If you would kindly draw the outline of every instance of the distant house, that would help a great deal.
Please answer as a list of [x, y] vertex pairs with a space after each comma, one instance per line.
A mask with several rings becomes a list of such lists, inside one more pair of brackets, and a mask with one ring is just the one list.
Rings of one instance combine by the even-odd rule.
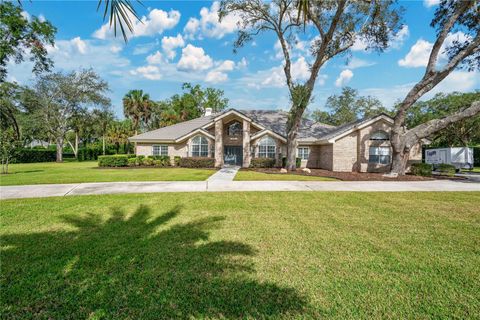
[[[252, 158], [273, 158], [280, 167], [282, 157], [286, 157], [286, 126], [288, 114], [284, 111], [246, 110], [229, 109], [213, 115], [208, 109], [204, 116], [191, 120], [133, 136], [129, 140], [137, 143], [136, 155], [162, 155], [186, 157], [215, 157], [215, 166], [220, 167], [227, 164], [249, 167]], [[331, 126], [306, 119], [302, 120], [298, 137], [297, 155], [301, 160], [302, 167], [317, 168], [335, 171], [383, 172], [388, 170], [391, 162], [391, 147], [389, 139], [393, 119], [384, 113], [339, 126]], [[411, 149], [410, 161], [421, 161], [421, 145]]]

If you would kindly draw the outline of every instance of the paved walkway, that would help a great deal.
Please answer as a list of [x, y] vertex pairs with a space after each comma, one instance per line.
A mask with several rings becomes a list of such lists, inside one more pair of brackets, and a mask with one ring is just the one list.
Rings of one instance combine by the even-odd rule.
[[480, 191], [480, 183], [443, 180], [407, 182], [371, 181], [336, 181], [332, 182], [324, 181], [227, 181], [221, 179], [209, 181], [139, 182], [121, 182], [66, 184], [11, 186], [0, 186], [0, 199], [28, 198], [41, 197], [106, 194], [137, 193], [172, 192], [221, 192], [250, 191], [325, 191], [386, 192], [409, 191]]
[[240, 168], [239, 166], [229, 166], [223, 168], [219, 170], [207, 179], [207, 181], [212, 183], [219, 182], [233, 181], [234, 178]]

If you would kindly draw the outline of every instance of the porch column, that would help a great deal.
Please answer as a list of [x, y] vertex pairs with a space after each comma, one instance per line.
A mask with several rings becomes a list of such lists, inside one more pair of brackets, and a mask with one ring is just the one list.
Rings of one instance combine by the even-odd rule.
[[222, 167], [224, 163], [223, 150], [223, 124], [222, 120], [218, 120], [215, 124], [215, 167]]
[[243, 167], [249, 167], [250, 165], [251, 160], [250, 139], [250, 122], [245, 120], [243, 120]]

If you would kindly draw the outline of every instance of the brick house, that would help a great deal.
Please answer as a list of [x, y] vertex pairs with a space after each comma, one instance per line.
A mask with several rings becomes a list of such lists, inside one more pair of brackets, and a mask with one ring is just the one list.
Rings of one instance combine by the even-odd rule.
[[[168, 155], [173, 160], [174, 156], [187, 157], [215, 157], [215, 167], [221, 167], [226, 164], [249, 167], [252, 158], [274, 158], [277, 166], [281, 166], [281, 159], [286, 156], [286, 124], [288, 115], [285, 111], [243, 110], [230, 109], [217, 113], [212, 113], [208, 108], [206, 114], [199, 118], [133, 136], [129, 140], [136, 143], [136, 155]], [[375, 116], [342, 125], [336, 127], [306, 119], [302, 120], [298, 137], [297, 155], [301, 160], [301, 167], [318, 168], [335, 171], [384, 172], [388, 170], [391, 162], [391, 148], [389, 140], [393, 119], [384, 113]], [[421, 161], [421, 144], [411, 150], [410, 161]]]

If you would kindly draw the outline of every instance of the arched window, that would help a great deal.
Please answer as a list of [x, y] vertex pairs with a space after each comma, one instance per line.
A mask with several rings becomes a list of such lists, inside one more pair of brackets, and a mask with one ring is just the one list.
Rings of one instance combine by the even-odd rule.
[[275, 158], [276, 148], [276, 144], [274, 139], [268, 136], [266, 136], [260, 140], [258, 144], [259, 148], [258, 149], [258, 157], [261, 158]]
[[194, 157], [207, 157], [208, 155], [208, 140], [204, 136], [198, 135], [192, 139], [192, 144], [191, 142], [192, 149], [191, 156]]
[[229, 136], [237, 136], [242, 134], [242, 125], [240, 122], [236, 121], [233, 121], [228, 127], [228, 132], [227, 132]]
[[382, 131], [376, 131], [370, 135], [370, 140], [381, 141], [387, 141], [389, 140], [389, 136], [386, 132]]

